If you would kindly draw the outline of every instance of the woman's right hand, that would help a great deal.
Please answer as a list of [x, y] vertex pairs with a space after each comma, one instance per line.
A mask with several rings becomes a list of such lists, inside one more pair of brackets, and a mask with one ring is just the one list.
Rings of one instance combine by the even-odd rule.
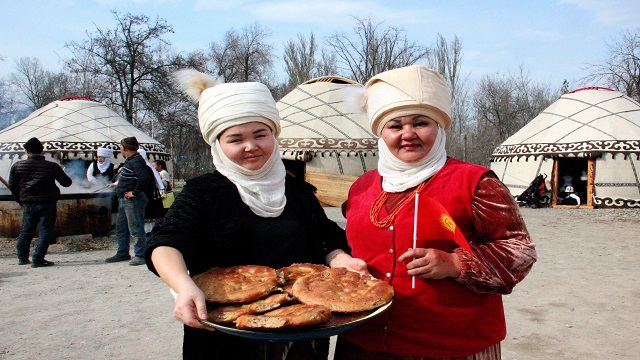
[[174, 248], [166, 246], [159, 246], [152, 251], [151, 258], [154, 266], [160, 276], [165, 282], [177, 295], [174, 306], [174, 317], [178, 320], [187, 325], [196, 328], [201, 328], [213, 331], [213, 328], [203, 325], [198, 320], [207, 320], [207, 314], [206, 303], [204, 294], [193, 281], [189, 274], [183, 257], [181, 252]]
[[215, 330], [208, 326], [202, 325], [198, 320], [207, 320], [207, 311], [204, 293], [191, 281], [191, 284], [184, 286], [178, 293], [174, 307], [174, 318], [191, 327], [197, 328], [201, 328], [213, 331]]

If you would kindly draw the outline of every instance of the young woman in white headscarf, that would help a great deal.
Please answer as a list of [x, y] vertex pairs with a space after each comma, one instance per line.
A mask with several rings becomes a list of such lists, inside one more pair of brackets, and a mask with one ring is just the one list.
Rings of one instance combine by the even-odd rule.
[[[346, 232], [352, 255], [365, 260], [371, 274], [390, 283], [395, 291], [393, 306], [386, 312], [361, 326], [339, 336], [334, 359], [398, 360], [403, 359], [473, 359], [477, 360], [500, 359], [500, 343], [507, 335], [501, 295], [510, 293], [515, 285], [527, 275], [536, 259], [536, 252], [518, 208], [508, 190], [489, 169], [448, 157], [445, 149], [446, 131], [451, 125], [449, 91], [445, 81], [437, 72], [422, 66], [411, 66], [383, 72], [369, 80], [355, 103], [362, 105], [369, 118], [372, 132], [379, 137], [379, 157], [378, 168], [364, 174], [352, 186], [343, 209], [347, 219]], [[349, 261], [350, 256], [345, 254], [334, 261]]]
[[[176, 73], [176, 79], [186, 93], [199, 101], [198, 116], [201, 131], [206, 142], [210, 145], [215, 172], [188, 180], [162, 221], [157, 224], [149, 241], [146, 256], [149, 269], [161, 277], [177, 294], [173, 311], [176, 318], [185, 324], [184, 331], [183, 358], [189, 359], [326, 359], [328, 351], [328, 339], [290, 343], [251, 340], [223, 333], [202, 325], [199, 321], [207, 319], [205, 296], [189, 277], [216, 267], [227, 267], [239, 265], [260, 265], [278, 268], [297, 263], [325, 263], [337, 254], [348, 250], [344, 230], [327, 218], [310, 185], [301, 180], [286, 175], [276, 138], [280, 132], [280, 120], [274, 99], [267, 87], [257, 82], [219, 84], [209, 76], [187, 68]], [[354, 270], [362, 270], [364, 262], [355, 258], [348, 265]]]

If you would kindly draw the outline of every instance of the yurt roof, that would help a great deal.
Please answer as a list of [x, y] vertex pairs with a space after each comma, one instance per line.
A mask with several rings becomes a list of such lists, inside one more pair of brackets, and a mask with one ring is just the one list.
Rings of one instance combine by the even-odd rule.
[[576, 90], [563, 95], [533, 119], [519, 131], [510, 137], [494, 150], [492, 160], [544, 155], [563, 156], [590, 156], [601, 153], [640, 154], [640, 104], [620, 92], [604, 88], [591, 87]]
[[118, 150], [121, 138], [135, 136], [143, 149], [149, 154], [166, 154], [166, 148], [154, 139], [131, 124], [104, 104], [84, 97], [72, 97], [54, 101], [32, 113], [27, 117], [0, 132], [0, 156], [20, 154], [24, 153], [23, 145], [30, 137], [37, 137], [44, 144], [44, 152], [85, 153], [93, 151], [99, 147], [104, 147]]
[[362, 89], [362, 85], [352, 80], [336, 76], [326, 76], [310, 80], [299, 85], [276, 104], [280, 113], [282, 130], [279, 142], [283, 154], [305, 151], [310, 152], [337, 152], [366, 151], [377, 152], [377, 140], [370, 130], [366, 114], [355, 112], [350, 105], [345, 102], [345, 92]]

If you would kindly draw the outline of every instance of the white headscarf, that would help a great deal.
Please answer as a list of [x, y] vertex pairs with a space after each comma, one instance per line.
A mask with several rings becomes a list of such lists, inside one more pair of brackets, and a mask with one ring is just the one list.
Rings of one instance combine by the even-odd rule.
[[152, 164], [148, 161], [146, 152], [143, 148], [139, 148], [137, 152], [140, 154], [145, 161], [147, 165], [152, 171], [154, 175], [156, 186], [159, 190], [163, 190], [165, 188], [160, 176], [156, 169], [152, 166]]
[[391, 153], [386, 144], [381, 137], [378, 141], [379, 154], [378, 171], [383, 178], [382, 185], [383, 191], [394, 193], [401, 192], [414, 187], [433, 176], [445, 165], [447, 158], [445, 147], [446, 141], [446, 134], [444, 129], [438, 126], [438, 133], [430, 152], [422, 159], [416, 162], [408, 163], [401, 160]]
[[[285, 169], [279, 154], [279, 148], [276, 139], [280, 132], [280, 119], [276, 104], [269, 90], [265, 85], [253, 82], [220, 84], [216, 79], [192, 69], [176, 71], [174, 78], [184, 91], [199, 103], [198, 112], [199, 124], [204, 139], [211, 147], [211, 152], [216, 170], [235, 184], [242, 200], [256, 215], [263, 217], [277, 217], [282, 214], [286, 204], [285, 189]], [[218, 137], [227, 128], [251, 122], [264, 123], [271, 129], [275, 144], [272, 154], [260, 170], [249, 170], [238, 165], [225, 156], [220, 147]]]
[[281, 214], [286, 204], [286, 198], [284, 195], [284, 186], [286, 173], [284, 165], [279, 156], [279, 147], [274, 136], [275, 145], [269, 158], [260, 170], [250, 170], [238, 165], [229, 159], [222, 151], [218, 139], [211, 148], [211, 153], [213, 158], [213, 162], [217, 170], [235, 184], [239, 192], [242, 201], [251, 208], [252, 212], [261, 217], [276, 217]]
[[97, 156], [101, 157], [105, 157], [105, 162], [101, 163], [97, 160], [97, 165], [100, 172], [100, 173], [104, 173], [109, 167], [111, 163], [111, 157], [113, 153], [113, 151], [114, 150], [101, 147], [97, 148]]

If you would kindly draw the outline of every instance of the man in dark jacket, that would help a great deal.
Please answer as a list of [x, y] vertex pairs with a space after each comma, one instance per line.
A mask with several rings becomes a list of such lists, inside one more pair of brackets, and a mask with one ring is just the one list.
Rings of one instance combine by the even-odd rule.
[[[119, 207], [116, 225], [116, 233], [118, 241], [118, 249], [115, 255], [106, 259], [107, 263], [131, 260], [129, 265], [140, 265], [145, 264], [144, 254], [146, 246], [146, 234], [144, 228], [144, 216], [146, 207], [148, 203], [148, 199], [144, 192], [152, 180], [147, 169], [146, 162], [137, 151], [139, 147], [139, 143], [135, 137], [129, 137], [121, 140], [120, 147], [120, 152], [126, 159], [119, 171], [119, 177], [115, 188], [119, 201]], [[129, 252], [130, 244], [130, 236], [135, 237], [134, 252], [135, 256], [132, 260]]]
[[[20, 161], [13, 165], [10, 171], [9, 186], [14, 198], [23, 208], [22, 226], [16, 247], [19, 266], [31, 263], [31, 267], [51, 266], [55, 264], [44, 259], [50, 243], [55, 241], [54, 227], [57, 213], [56, 206], [60, 191], [55, 182], [65, 187], [69, 187], [72, 183], [71, 179], [57, 163], [46, 161], [42, 153], [44, 148], [41, 142], [35, 137], [28, 140], [23, 146], [28, 157], [27, 160]], [[29, 259], [30, 245], [39, 223], [39, 237], [30, 263]]]

